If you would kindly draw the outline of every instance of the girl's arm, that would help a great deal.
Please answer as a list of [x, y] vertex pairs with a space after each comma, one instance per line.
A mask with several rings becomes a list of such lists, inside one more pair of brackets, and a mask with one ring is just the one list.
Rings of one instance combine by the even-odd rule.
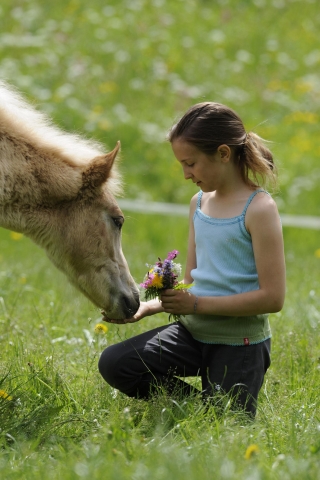
[[110, 319], [104, 316], [103, 320], [109, 323], [117, 324], [121, 324], [132, 323], [136, 322], [147, 316], [150, 316], [158, 313], [165, 312], [161, 302], [157, 299], [153, 299], [146, 302], [140, 302], [140, 306], [138, 310], [134, 316], [128, 319]]
[[[234, 316], [245, 316], [276, 312], [282, 309], [285, 295], [285, 264], [281, 223], [275, 202], [266, 195], [257, 195], [248, 208], [246, 216], [246, 227], [251, 235], [260, 288], [253, 291], [227, 296], [205, 297], [199, 297], [197, 301], [196, 314], [204, 314]], [[181, 290], [167, 290], [161, 297], [163, 307], [165, 312], [183, 315], [194, 313], [196, 297], [187, 291]], [[192, 262], [192, 254], [188, 255], [188, 262]]]
[[185, 271], [184, 278], [182, 283], [189, 284], [193, 283], [193, 279], [191, 275], [191, 271], [196, 267], [197, 263], [196, 263], [195, 240], [195, 234], [194, 229], [193, 218], [197, 203], [198, 193], [192, 197], [190, 204], [189, 217], [189, 230], [188, 243], [187, 258]]

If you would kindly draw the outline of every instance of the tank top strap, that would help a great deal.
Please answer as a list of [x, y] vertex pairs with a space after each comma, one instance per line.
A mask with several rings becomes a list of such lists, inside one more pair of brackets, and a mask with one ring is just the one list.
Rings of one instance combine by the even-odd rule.
[[203, 192], [201, 189], [198, 194], [197, 203], [197, 207], [195, 208], [200, 209], [201, 207], [201, 201], [203, 193]]
[[246, 212], [249, 206], [253, 199], [258, 193], [263, 192], [269, 195], [269, 193], [263, 189], [261, 188], [252, 193], [248, 199], [243, 211], [241, 215], [244, 216], [246, 215]]

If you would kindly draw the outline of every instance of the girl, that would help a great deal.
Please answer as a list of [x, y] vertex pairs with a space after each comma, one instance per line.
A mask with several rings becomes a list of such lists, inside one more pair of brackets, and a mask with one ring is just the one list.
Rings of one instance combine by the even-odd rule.
[[285, 267], [281, 223], [275, 202], [262, 187], [268, 179], [275, 180], [275, 175], [272, 155], [255, 133], [246, 132], [240, 117], [232, 110], [222, 104], [207, 102], [192, 106], [168, 134], [175, 157], [181, 164], [185, 179], [191, 179], [201, 190], [192, 198], [190, 208], [190, 223], [187, 260], [183, 283], [194, 284], [189, 290], [164, 290], [160, 300], [143, 301], [137, 313], [131, 320], [110, 322], [115, 323], [135, 322], [147, 316], [162, 312], [181, 315], [181, 321], [157, 328], [115, 345], [110, 346], [102, 353], [99, 363], [100, 373], [109, 384], [131, 397], [148, 399], [160, 384], [170, 392], [176, 389], [185, 394], [192, 393], [192, 388], [179, 377], [201, 375], [203, 396], [210, 399], [218, 392], [228, 392], [245, 411], [255, 416], [258, 394], [270, 362], [271, 333], [267, 314], [281, 310], [285, 294]]

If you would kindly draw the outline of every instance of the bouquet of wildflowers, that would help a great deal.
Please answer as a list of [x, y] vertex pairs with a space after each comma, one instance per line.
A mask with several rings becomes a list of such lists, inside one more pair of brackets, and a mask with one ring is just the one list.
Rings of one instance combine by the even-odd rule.
[[177, 256], [179, 252], [176, 250], [172, 250], [174, 251], [168, 253], [167, 258], [163, 261], [159, 258], [155, 265], [147, 265], [149, 268], [149, 270], [145, 276], [144, 282], [139, 285], [145, 289], [145, 300], [153, 299], [158, 297], [162, 290], [167, 289], [172, 289], [176, 287], [179, 283], [177, 279], [181, 273], [181, 264], [176, 263], [173, 261]]
[[[153, 265], [148, 265], [149, 270], [145, 276], [144, 282], [139, 285], [145, 289], [145, 300], [155, 299], [159, 297], [162, 290], [169, 289], [176, 289], [189, 288], [191, 285], [182, 284], [178, 282], [178, 278], [181, 274], [181, 264], [173, 262], [179, 253], [176, 249], [168, 253], [167, 257], [163, 262], [159, 257], [157, 262]], [[179, 320], [179, 315], [169, 315], [172, 316], [175, 320]]]

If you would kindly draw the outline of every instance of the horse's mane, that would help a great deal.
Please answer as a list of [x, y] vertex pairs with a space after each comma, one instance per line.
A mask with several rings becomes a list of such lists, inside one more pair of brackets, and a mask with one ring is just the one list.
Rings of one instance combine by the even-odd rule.
[[[54, 125], [49, 117], [35, 108], [26, 101], [15, 88], [0, 79], [0, 132], [5, 131], [17, 138], [20, 138], [31, 144], [37, 149], [42, 149], [50, 151], [72, 166], [84, 166], [88, 163], [95, 157], [106, 154], [105, 148], [99, 142], [83, 138], [82, 136], [65, 132]], [[114, 165], [110, 180], [107, 182], [114, 194], [120, 192], [120, 180], [116, 165]]]

